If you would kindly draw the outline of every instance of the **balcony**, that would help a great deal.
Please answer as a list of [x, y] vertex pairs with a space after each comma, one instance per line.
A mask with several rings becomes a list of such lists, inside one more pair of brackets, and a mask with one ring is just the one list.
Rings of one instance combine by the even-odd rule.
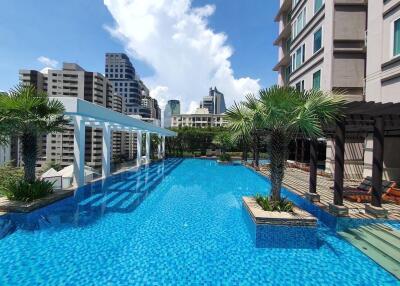
[[274, 20], [277, 22], [280, 20], [281, 15], [285, 13], [286, 12], [290, 12], [292, 8], [292, 0], [285, 0], [281, 6]]
[[281, 67], [285, 67], [289, 65], [290, 63], [290, 57], [288, 53], [285, 53], [285, 54], [281, 60], [277, 63], [278, 64], [274, 66], [273, 70], [275, 71], [279, 71]]
[[283, 41], [281, 40], [285, 40], [291, 37], [291, 31], [292, 29], [290, 24], [287, 24], [281, 32], [278, 37], [274, 42], [274, 45], [278, 45]]

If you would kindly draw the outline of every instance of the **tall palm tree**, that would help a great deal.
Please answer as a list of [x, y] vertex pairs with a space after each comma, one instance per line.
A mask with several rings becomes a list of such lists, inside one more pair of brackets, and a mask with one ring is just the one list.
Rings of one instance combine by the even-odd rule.
[[282, 199], [280, 194], [285, 168], [285, 161], [287, 157], [288, 145], [289, 141], [295, 138], [300, 133], [304, 136], [311, 139], [315, 139], [323, 135], [323, 125], [329, 123], [338, 119], [342, 114], [341, 109], [344, 103], [343, 97], [329, 93], [315, 90], [301, 92], [289, 87], [282, 87], [274, 86], [259, 92], [259, 101], [261, 105], [262, 112], [262, 123], [263, 127], [269, 134], [270, 155], [271, 165], [272, 199], [277, 200]]
[[225, 131], [221, 131], [223, 132], [220, 132], [213, 138], [212, 143], [213, 144], [217, 146], [221, 149], [222, 154], [225, 154], [228, 149], [232, 148], [233, 144], [232, 139], [232, 137], [230, 133]]
[[37, 142], [38, 136], [49, 133], [61, 131], [63, 126], [68, 122], [63, 118], [64, 108], [63, 104], [59, 101], [49, 99], [46, 93], [37, 91], [35, 87], [31, 86], [25, 86], [19, 85], [8, 94], [0, 94], [0, 129], [1, 135], [16, 136], [20, 137], [22, 148], [22, 160], [24, 164], [24, 177], [27, 182], [33, 182], [35, 179], [35, 169], [37, 158]]
[[258, 167], [259, 155], [258, 144], [259, 146], [259, 129], [261, 121], [261, 116], [260, 109], [261, 105], [257, 98], [253, 94], [248, 94], [245, 101], [238, 103], [234, 103], [234, 105], [226, 111], [226, 114], [228, 123], [228, 127], [232, 132], [232, 139], [237, 142], [241, 142], [244, 148], [243, 153], [244, 153], [243, 158], [247, 161], [247, 146], [250, 145], [252, 146], [254, 157], [254, 163], [256, 167]]

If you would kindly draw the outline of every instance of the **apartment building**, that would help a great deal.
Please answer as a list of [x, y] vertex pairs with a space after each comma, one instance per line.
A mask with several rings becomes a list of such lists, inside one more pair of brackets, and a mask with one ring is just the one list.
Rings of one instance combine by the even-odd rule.
[[198, 108], [194, 114], [181, 114], [172, 116], [171, 127], [195, 127], [199, 128], [214, 127], [224, 127], [227, 125], [226, 114], [210, 114], [208, 108]]
[[[400, 61], [398, 56], [400, 52], [400, 0], [378, 0], [374, 1], [360, 0], [280, 0], [280, 8], [275, 19], [279, 24], [279, 35], [274, 43], [279, 49], [278, 63], [273, 69], [278, 72], [278, 85], [289, 85], [301, 90], [316, 89], [343, 93], [348, 101], [399, 102], [399, 97], [396, 93], [400, 86]], [[345, 153], [345, 172], [348, 177], [361, 177], [371, 174], [372, 139], [360, 134], [346, 140]], [[334, 147], [331, 139], [326, 141], [326, 159], [325, 166], [327, 172], [333, 172]], [[400, 157], [390, 151], [386, 151], [385, 169], [393, 171], [397, 167]], [[392, 137], [385, 140], [385, 150], [390, 150], [386, 145], [395, 146], [394, 142], [400, 143], [398, 138]]]
[[[400, 102], [400, 0], [387, 0], [383, 1], [368, 1], [368, 8], [367, 50], [366, 76], [365, 80], [366, 88], [366, 101], [372, 101], [386, 103], [392, 102], [396, 103]], [[386, 134], [385, 138], [384, 171], [385, 178], [391, 178], [400, 179], [400, 153], [396, 150], [400, 143], [400, 137]], [[372, 169], [371, 165], [372, 159], [372, 150], [373, 144], [372, 139], [372, 135], [369, 135], [365, 143], [364, 164], [364, 176], [372, 175]]]
[[[114, 93], [112, 83], [99, 73], [85, 71], [82, 67], [73, 63], [64, 63], [62, 70], [49, 70], [42, 72], [31, 70], [20, 70], [20, 81], [24, 84], [31, 84], [40, 90], [47, 92], [50, 97], [63, 97], [68, 96], [80, 98], [124, 114], [125, 110], [124, 101], [118, 94]], [[68, 125], [64, 129], [63, 133], [58, 133], [50, 134], [44, 137], [43, 147], [42, 161], [54, 161], [65, 167], [73, 163], [73, 127]], [[102, 130], [96, 128], [86, 127], [86, 147], [85, 160], [87, 165], [97, 169], [101, 169], [102, 147]], [[121, 132], [113, 132], [113, 157], [124, 155], [124, 146]]]
[[[366, 72], [366, 45], [367, 13], [367, 1], [359, 0], [280, 0], [280, 8], [275, 19], [279, 24], [279, 34], [274, 43], [279, 49], [279, 58], [274, 70], [278, 72], [278, 84], [292, 86], [300, 90], [317, 89], [343, 93], [348, 101], [359, 101], [364, 100], [365, 96], [364, 80]], [[348, 159], [346, 165], [346, 174], [351, 177], [356, 176], [361, 176], [363, 171], [363, 150], [364, 138], [360, 137], [347, 140], [346, 147]], [[333, 140], [327, 140], [326, 157], [325, 167], [327, 172], [333, 172], [334, 162]]]
[[142, 103], [141, 101], [142, 106], [146, 108], [147, 110], [147, 114], [142, 118], [148, 118], [161, 121], [161, 110], [158, 105], [158, 101], [150, 96], [151, 95], [143, 95], [142, 98]]

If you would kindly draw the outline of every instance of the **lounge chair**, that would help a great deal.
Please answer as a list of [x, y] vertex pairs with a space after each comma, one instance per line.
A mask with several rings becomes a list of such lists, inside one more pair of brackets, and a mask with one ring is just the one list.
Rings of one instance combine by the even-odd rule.
[[[345, 187], [344, 190], [343, 196], [348, 199], [361, 203], [362, 202], [370, 202], [372, 197], [371, 192], [372, 194], [372, 178], [370, 177], [366, 177], [361, 183], [358, 187], [352, 188], [354, 187]], [[382, 181], [382, 189], [383, 197], [385, 200], [385, 195], [389, 194], [391, 191], [392, 193], [391, 189], [396, 187], [396, 183], [392, 181], [384, 181], [386, 180]]]
[[400, 188], [395, 187], [391, 187], [386, 193], [384, 193], [382, 197], [384, 201], [392, 202], [398, 204], [400, 204]]

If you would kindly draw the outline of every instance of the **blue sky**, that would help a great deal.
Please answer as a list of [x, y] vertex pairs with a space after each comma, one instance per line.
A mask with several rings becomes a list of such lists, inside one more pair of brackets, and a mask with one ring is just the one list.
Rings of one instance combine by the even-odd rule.
[[[148, 80], [151, 88], [167, 86], [170, 91], [165, 95], [167, 99], [175, 96], [188, 101], [187, 91], [183, 88], [174, 88], [174, 82], [163, 79], [163, 72], [157, 70], [158, 63], [154, 61], [154, 54], [147, 56], [145, 43], [137, 43], [134, 39], [139, 29], [118, 29], [116, 19], [120, 24], [126, 22], [129, 26], [138, 22], [129, 22], [118, 9], [118, 0], [108, 0], [107, 6], [102, 0], [14, 0], [1, 2], [1, 11], [8, 11], [0, 16], [0, 52], [2, 56], [0, 63], [0, 90], [8, 90], [18, 82], [18, 70], [22, 68], [41, 70], [45, 65], [36, 60], [42, 56], [58, 61], [60, 66], [63, 61], [78, 62], [85, 70], [104, 72], [104, 53], [124, 51], [130, 46], [130, 56], [141, 77]], [[223, 33], [227, 36], [224, 46], [228, 45], [234, 50], [229, 60], [234, 77], [260, 79], [259, 86], [264, 87], [276, 83], [276, 74], [271, 70], [277, 60], [277, 50], [272, 43], [277, 33], [277, 24], [273, 20], [278, 8], [278, 0], [193, 0], [190, 8], [184, 16], [194, 12], [196, 7], [204, 7], [209, 3], [215, 8], [204, 19], [208, 29], [216, 34]], [[114, 28], [125, 37], [133, 36], [131, 40], [122, 40], [108, 31]], [[203, 84], [218, 82], [212, 74]], [[159, 47], [159, 56], [165, 58], [169, 54], [163, 54], [163, 47]], [[137, 5], [150, 0], [130, 0]], [[186, 51], [183, 47], [179, 54], [185, 56]], [[167, 18], [165, 23], [160, 21], [160, 25], [172, 22]], [[198, 94], [207, 92], [207, 86]], [[196, 74], [194, 78], [202, 78], [202, 75]], [[200, 84], [195, 88], [203, 89]], [[148, 14], [153, 15], [149, 7]], [[137, 56], [135, 47], [139, 47]], [[195, 65], [188, 70], [195, 70]], [[196, 95], [195, 102], [201, 95]], [[187, 0], [177, 0], [182, 3]], [[195, 33], [189, 37], [196, 37]], [[169, 52], [172, 58], [174, 53]], [[184, 70], [184, 75], [189, 72]]]

